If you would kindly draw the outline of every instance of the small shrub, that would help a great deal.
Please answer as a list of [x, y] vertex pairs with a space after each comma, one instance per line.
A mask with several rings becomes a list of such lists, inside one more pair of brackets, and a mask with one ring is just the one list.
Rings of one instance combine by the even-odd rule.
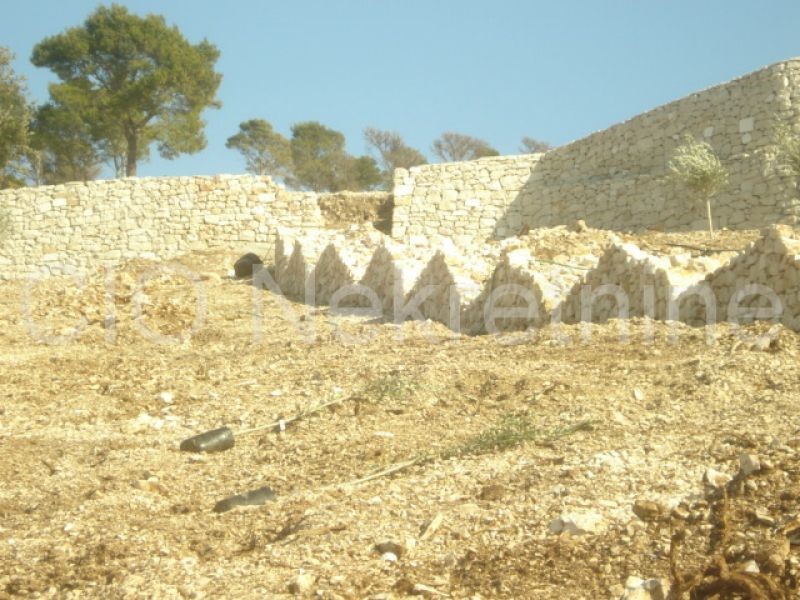
[[501, 452], [534, 440], [552, 440], [567, 436], [579, 431], [587, 431], [592, 429], [593, 421], [582, 421], [575, 424], [551, 430], [544, 430], [536, 424], [527, 413], [508, 413], [502, 417], [499, 423], [473, 436], [454, 446], [447, 448], [440, 452], [439, 457], [443, 459], [467, 456], [476, 456], [496, 452]]
[[395, 403], [402, 402], [415, 393], [419, 387], [419, 384], [411, 375], [402, 373], [393, 373], [372, 381], [367, 384], [361, 391], [361, 395], [364, 399], [378, 404], [388, 402]]

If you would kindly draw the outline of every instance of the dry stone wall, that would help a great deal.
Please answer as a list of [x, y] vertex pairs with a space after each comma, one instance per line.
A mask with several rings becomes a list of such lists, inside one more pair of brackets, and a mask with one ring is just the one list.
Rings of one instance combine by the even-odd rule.
[[408, 319], [428, 319], [444, 324], [460, 334], [478, 334], [536, 330], [550, 323], [606, 322], [610, 319], [648, 318], [660, 321], [681, 321], [695, 326], [755, 320], [774, 320], [800, 332], [800, 242], [795, 229], [774, 225], [762, 231], [761, 237], [740, 252], [721, 252], [714, 257], [654, 256], [632, 244], [613, 241], [581, 276], [557, 270], [514, 244], [476, 247], [468, 253], [458, 252], [445, 242], [426, 248], [424, 252], [380, 238], [355, 240], [332, 236], [322, 249], [316, 237], [305, 241], [280, 234], [274, 261], [280, 293], [310, 304], [330, 304], [341, 287], [358, 285], [371, 291], [376, 302], [333, 303], [339, 308], [346, 306], [373, 306], [389, 321], [398, 322]]
[[678, 308], [678, 318], [693, 325], [703, 325], [711, 314], [717, 321], [747, 322], [757, 319], [778, 321], [796, 331], [800, 331], [800, 242], [795, 238], [796, 232], [788, 228], [772, 227], [764, 231], [763, 236], [751, 244], [733, 259], [707, 275], [704, 279], [685, 291]]
[[633, 244], [614, 242], [607, 248], [595, 267], [587, 272], [573, 287], [558, 308], [558, 319], [567, 323], [590, 322], [604, 322], [613, 318], [648, 317], [659, 320], [677, 319], [672, 313], [680, 306], [682, 296], [709, 273], [735, 256], [733, 252], [720, 253], [713, 257], [692, 258], [687, 255], [657, 256], [647, 253]]
[[286, 226], [300, 231], [325, 225], [316, 194], [286, 191], [265, 177], [241, 176], [146, 178], [88, 182], [0, 191], [0, 207], [9, 217], [8, 235], [0, 246], [0, 277], [9, 278], [54, 273], [132, 258], [168, 259], [185, 252], [220, 247], [232, 252], [250, 250], [271, 254], [277, 226]]
[[464, 162], [424, 165], [395, 171], [392, 234], [396, 238], [414, 242], [417, 237], [439, 235], [450, 237], [460, 246], [492, 237], [507, 237], [518, 232], [522, 224], [521, 207], [512, 206], [530, 180], [535, 165], [543, 155], [528, 155], [493, 157]]
[[791, 127], [800, 135], [800, 58], [774, 65], [670, 103], [542, 155], [490, 158], [465, 163], [426, 165], [396, 172], [393, 237], [408, 241], [415, 235], [436, 233], [456, 238], [504, 238], [528, 228], [568, 225], [583, 219], [590, 227], [615, 230], [695, 230], [707, 228], [703, 204], [668, 178], [667, 163], [685, 133], [710, 143], [730, 173], [729, 186], [714, 199], [714, 225], [733, 229], [756, 228], [800, 216], [800, 195], [792, 178], [778, 167], [775, 158], [776, 127]]
[[[383, 217], [392, 200], [387, 194], [331, 196], [286, 191], [268, 178], [247, 176], [192, 177], [98, 181], [0, 192], [0, 208], [9, 216], [9, 235], [0, 246], [0, 278], [56, 273], [134, 258], [168, 259], [189, 251], [221, 248], [232, 253], [248, 251], [275, 256], [272, 272], [281, 289], [291, 297], [305, 298], [309, 289], [323, 302], [331, 302], [342, 286], [360, 284], [373, 288], [383, 311], [402, 312], [421, 290], [433, 290], [412, 309], [425, 318], [456, 324], [468, 332], [483, 332], [485, 311], [503, 310], [502, 327], [538, 326], [553, 315], [568, 321], [580, 319], [584, 289], [611, 285], [634, 298], [628, 312], [643, 316], [653, 309], [656, 318], [669, 318], [667, 307], [719, 264], [688, 269], [629, 247], [615, 246], [578, 282], [581, 269], [554, 273], [553, 266], [513, 246], [514, 236], [524, 230], [584, 220], [590, 227], [620, 230], [651, 228], [670, 230], [706, 228], [702, 206], [665, 178], [667, 161], [685, 133], [710, 141], [731, 173], [729, 187], [714, 200], [716, 226], [749, 228], [798, 216], [797, 190], [791, 178], [775, 166], [776, 130], [791, 124], [800, 135], [800, 60], [789, 60], [666, 105], [578, 141], [542, 154], [485, 158], [468, 162], [421, 166], [395, 172], [391, 240], [374, 230], [360, 242], [346, 231], [325, 230], [353, 197], [369, 210], [352, 213], [357, 219]], [[614, 297], [600, 297], [591, 318], [603, 320], [614, 317]], [[739, 278], [739, 273], [728, 270], [716, 284]], [[652, 302], [640, 300], [645, 289], [655, 290]], [[541, 310], [524, 313], [532, 298]], [[505, 238], [500, 244], [483, 244], [488, 239]], [[766, 260], [756, 249], [759, 265]]]

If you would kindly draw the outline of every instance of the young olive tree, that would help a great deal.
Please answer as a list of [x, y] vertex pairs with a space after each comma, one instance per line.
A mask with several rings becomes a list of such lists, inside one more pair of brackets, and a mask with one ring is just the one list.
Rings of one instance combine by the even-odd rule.
[[698, 141], [690, 135], [685, 135], [682, 144], [674, 152], [668, 166], [672, 178], [684, 185], [700, 199], [705, 201], [710, 235], [714, 235], [711, 205], [711, 199], [728, 184], [728, 171], [722, 164], [710, 144]]

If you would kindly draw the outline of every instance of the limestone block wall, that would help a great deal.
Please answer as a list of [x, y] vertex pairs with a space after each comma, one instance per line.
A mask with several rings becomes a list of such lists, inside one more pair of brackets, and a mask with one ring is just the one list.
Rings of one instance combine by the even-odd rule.
[[[752, 243], [740, 254], [708, 275], [701, 281], [686, 290], [679, 306], [679, 316], [680, 320], [696, 325], [705, 323], [709, 314], [709, 300], [713, 300], [711, 313], [719, 321], [746, 322], [754, 318], [769, 319], [774, 316], [776, 320], [796, 331], [800, 331], [800, 241], [795, 238], [796, 232], [787, 228], [771, 227], [762, 232], [762, 237]], [[732, 309], [737, 314], [729, 314]]]
[[705, 228], [704, 206], [667, 178], [667, 163], [685, 133], [711, 144], [730, 173], [729, 186], [714, 199], [714, 216], [716, 227], [753, 228], [779, 221], [798, 210], [798, 193], [790, 179], [779, 174], [772, 163], [775, 139], [775, 127], [781, 123], [796, 124], [800, 118], [800, 60], [793, 60], [768, 67], [735, 80], [697, 93], [642, 114], [622, 123], [547, 153], [539, 163], [529, 184], [517, 200], [526, 224], [546, 226], [584, 219], [589, 226], [608, 229], [640, 229], [687, 230]]
[[605, 322], [613, 318], [648, 317], [660, 320], [675, 318], [671, 313], [671, 305], [680, 306], [682, 294], [703, 279], [709, 272], [732, 259], [733, 253], [721, 253], [714, 258], [708, 257], [694, 258], [675, 256], [656, 256], [643, 251], [634, 244], [615, 242], [610, 245], [593, 269], [587, 272], [572, 288], [558, 307], [559, 319], [566, 323], [591, 322]]
[[[409, 240], [414, 236], [442, 235], [453, 238], [457, 245], [466, 245], [477, 239], [483, 240], [495, 236], [506, 237], [517, 233], [522, 224], [522, 208], [512, 206], [530, 180], [534, 166], [543, 155], [530, 155], [493, 157], [464, 162], [422, 165], [408, 169], [396, 169], [394, 183], [394, 209], [392, 223], [392, 236], [398, 239]], [[505, 225], [498, 225], [502, 220]]]
[[706, 224], [703, 204], [667, 178], [667, 163], [685, 133], [710, 143], [730, 173], [729, 186], [714, 199], [714, 219], [716, 227], [755, 228], [800, 215], [800, 193], [791, 177], [777, 168], [774, 159], [776, 126], [790, 126], [800, 135], [800, 58], [767, 67], [724, 84], [703, 90], [541, 155], [515, 156], [453, 164], [428, 165], [398, 172], [395, 181], [395, 207], [393, 237], [408, 241], [412, 235], [436, 233], [445, 235], [504, 238], [523, 229], [570, 224], [581, 218], [591, 227], [615, 230], [659, 229], [671, 231], [704, 229]]
[[371, 290], [377, 298], [376, 306], [387, 320], [431, 319], [467, 335], [538, 329], [550, 323], [606, 322], [610, 319], [648, 318], [660, 321], [680, 321], [696, 326], [755, 320], [774, 320], [800, 332], [800, 242], [794, 229], [774, 226], [764, 229], [761, 237], [740, 252], [726, 252], [714, 257], [691, 257], [687, 255], [654, 256], [631, 244], [613, 242], [597, 262], [580, 276], [564, 276], [536, 258], [527, 248], [508, 248], [498, 255], [484, 247], [460, 253], [446, 244], [422, 250], [381, 239], [354, 240], [334, 235], [322, 250], [316, 235], [305, 240], [280, 237], [276, 246], [275, 267], [279, 288], [291, 298], [311, 304], [329, 304], [338, 288], [356, 283]]
[[79, 268], [131, 258], [168, 259], [185, 252], [220, 247], [233, 252], [248, 249], [271, 253], [277, 226], [284, 226], [300, 230], [325, 226], [315, 193], [287, 192], [266, 177], [241, 176], [142, 178], [72, 183], [0, 192], [0, 207], [9, 217], [8, 235], [0, 244], [0, 277], [7, 278], [62, 272], [70, 267]]

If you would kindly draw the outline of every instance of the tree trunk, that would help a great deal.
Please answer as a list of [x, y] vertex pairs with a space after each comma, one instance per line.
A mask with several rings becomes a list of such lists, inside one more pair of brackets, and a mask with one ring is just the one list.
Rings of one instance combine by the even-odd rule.
[[712, 237], [714, 237], [714, 231], [713, 226], [711, 206], [711, 202], [710, 198], [706, 198], [707, 219], [708, 217], [709, 231]]
[[126, 173], [127, 178], [136, 176], [137, 172], [138, 139], [138, 137], [134, 134], [130, 134], [127, 139]]

